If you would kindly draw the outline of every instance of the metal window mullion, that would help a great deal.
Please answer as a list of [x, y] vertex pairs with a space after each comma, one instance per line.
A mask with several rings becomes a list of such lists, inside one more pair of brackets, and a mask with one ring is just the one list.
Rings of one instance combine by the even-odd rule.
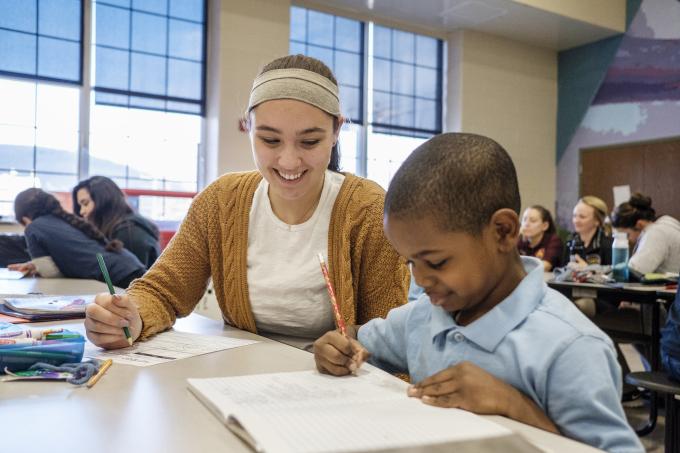
[[91, 64], [92, 58], [92, 20], [93, 16], [92, 11], [91, 2], [83, 0], [82, 17], [82, 50], [81, 72], [82, 84], [80, 90], [79, 119], [78, 177], [79, 181], [89, 177], [89, 149], [90, 119], [92, 76]]
[[370, 62], [370, 53], [369, 51], [372, 40], [372, 23], [362, 22], [362, 44], [363, 48], [362, 57], [362, 66], [363, 64], [361, 93], [362, 105], [362, 113], [361, 115], [362, 123], [360, 128], [359, 141], [357, 148], [357, 172], [360, 176], [367, 177], [367, 163], [368, 155], [367, 151], [369, 115], [372, 115], [372, 108], [370, 104], [372, 101], [372, 95], [369, 83], [370, 82], [369, 71], [372, 71], [372, 65]]
[[[34, 106], [33, 110], [34, 114], [33, 119], [33, 145], [32, 149], [33, 151], [32, 162], [33, 184], [35, 186], [37, 175], [37, 124], [38, 102], [38, 82], [34, 81]], [[36, 39], [35, 46], [36, 44], [35, 53], [35, 76], [37, 77], [39, 73], [39, 68], [38, 64], [39, 60], [39, 18], [40, 4], [39, 0], [36, 0], [36, 14], [35, 21]]]
[[167, 100], [169, 84], [168, 82], [169, 72], [169, 44], [170, 22], [170, 16], [169, 18], [170, 10], [170, 3], [168, 1], [166, 9], [167, 14], [166, 19], [166, 28], [165, 57], [165, 92], [166, 100], [164, 100], [166, 112], [167, 110], [168, 102]]
[[[132, 91], [131, 86], [132, 61], [132, 42], [133, 36], [132, 38], [133, 30], [133, 12], [132, 7], [128, 8], [129, 12], [129, 29], [128, 40], [129, 38], [128, 45], [128, 92]], [[130, 97], [128, 94], [127, 99], [127, 108], [130, 108]], [[127, 163], [126, 166], [127, 169]]]

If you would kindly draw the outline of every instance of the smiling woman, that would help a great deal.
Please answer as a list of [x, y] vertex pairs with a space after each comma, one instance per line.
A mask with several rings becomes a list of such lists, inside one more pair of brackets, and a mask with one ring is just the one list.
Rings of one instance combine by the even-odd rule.
[[316, 255], [321, 251], [327, 262], [342, 317], [347, 324], [362, 324], [375, 317], [385, 316], [390, 309], [406, 302], [409, 271], [385, 238], [382, 228], [384, 192], [376, 183], [339, 171], [337, 142], [342, 120], [337, 83], [331, 71], [321, 61], [301, 55], [280, 58], [266, 65], [253, 84], [246, 114], [254, 158], [258, 171], [223, 175], [197, 196], [176, 236], [146, 275], [132, 284], [127, 295], [115, 301], [109, 296], [99, 296], [87, 315], [86, 325], [88, 336], [94, 343], [107, 348], [125, 347], [127, 343], [121, 333], [120, 323], [129, 323], [134, 339], [142, 339], [171, 326], [177, 317], [189, 314], [203, 295], [208, 279], [212, 278], [219, 306], [227, 323], [304, 348], [334, 326], [334, 316]]

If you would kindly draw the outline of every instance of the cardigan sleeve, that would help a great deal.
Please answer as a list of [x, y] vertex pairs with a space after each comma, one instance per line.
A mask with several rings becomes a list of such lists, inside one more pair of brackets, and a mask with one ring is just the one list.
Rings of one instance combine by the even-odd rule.
[[407, 303], [410, 278], [410, 273], [405, 262], [397, 253], [386, 239], [383, 229], [383, 198], [381, 197], [369, 205], [365, 210], [366, 217], [362, 229], [361, 240], [352, 253], [354, 262], [360, 261], [359, 284], [359, 297], [357, 303], [357, 324], [363, 324], [374, 318], [384, 318], [391, 309]]
[[154, 334], [170, 328], [177, 318], [189, 315], [198, 303], [205, 292], [210, 275], [209, 249], [207, 232], [209, 228], [210, 218], [216, 211], [215, 192], [208, 188], [196, 197], [179, 229], [162, 254], [148, 272], [142, 277], [133, 281], [128, 291], [131, 298], [138, 306], [143, 323], [140, 339], [145, 339]]

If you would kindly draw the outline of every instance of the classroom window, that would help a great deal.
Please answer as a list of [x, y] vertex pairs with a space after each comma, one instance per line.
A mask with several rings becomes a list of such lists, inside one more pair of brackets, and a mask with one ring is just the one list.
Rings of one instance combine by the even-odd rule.
[[160, 0], [148, 1], [110, 0], [97, 0], [94, 4], [94, 78], [95, 100], [98, 104], [187, 113], [202, 114], [204, 104], [205, 0]]
[[[201, 117], [195, 115], [102, 105], [93, 105], [92, 112], [89, 164], [89, 173], [111, 177], [121, 188], [148, 189], [162, 191], [195, 192], [197, 188], [197, 167], [201, 130]], [[189, 199], [167, 199], [163, 197], [142, 197], [137, 207], [142, 214], [155, 219], [180, 220], [188, 208]]]
[[79, 91], [77, 87], [18, 79], [0, 78], [0, 161], [0, 217], [9, 220], [14, 219], [13, 202], [17, 194], [26, 188], [39, 187], [49, 191], [69, 191], [77, 183], [78, 177]]
[[364, 26], [362, 22], [328, 14], [304, 8], [293, 6], [291, 10], [290, 43], [290, 53], [307, 55], [318, 59], [325, 63], [334, 73], [338, 82], [343, 113], [349, 120], [355, 123], [362, 123], [363, 114], [362, 103], [363, 86], [364, 36]]
[[[69, 192], [78, 181], [96, 174], [112, 177], [122, 188], [131, 188], [181, 192], [197, 192], [199, 184], [198, 170], [205, 85], [206, 0], [0, 0], [0, 185], [0, 219], [13, 220], [13, 201], [17, 193], [29, 187], [40, 187], [51, 192]], [[134, 199], [140, 212], [155, 219], [178, 220], [186, 212], [189, 200], [147, 196]], [[90, 61], [89, 67], [83, 67], [82, 61]], [[91, 30], [87, 37], [82, 30]]]
[[372, 86], [373, 98], [371, 123], [375, 131], [400, 134], [415, 137], [428, 137], [441, 132], [441, 91], [442, 66], [441, 61], [441, 41], [433, 38], [376, 25], [373, 28], [373, 48], [372, 59], [373, 69]]
[[32, 79], [56, 81], [77, 84], [81, 84], [82, 52], [82, 21], [83, 3], [79, 0], [0, 0], [0, 74], [8, 76]]
[[[396, 170], [415, 147], [442, 130], [442, 68], [443, 42], [435, 38], [377, 25], [370, 22], [365, 23], [293, 5], [291, 9], [290, 36], [290, 54], [300, 53], [320, 59], [332, 69], [338, 79], [343, 113], [349, 120], [340, 133], [341, 166], [344, 170], [374, 179], [386, 188]], [[347, 52], [352, 53], [352, 60], [345, 57]]]

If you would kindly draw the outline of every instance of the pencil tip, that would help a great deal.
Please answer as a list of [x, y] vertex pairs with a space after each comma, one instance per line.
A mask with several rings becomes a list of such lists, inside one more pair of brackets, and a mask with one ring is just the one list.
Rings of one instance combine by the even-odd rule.
[[130, 346], [134, 345], [133, 344], [133, 340], [130, 336], [130, 338], [127, 338], [127, 340]]

